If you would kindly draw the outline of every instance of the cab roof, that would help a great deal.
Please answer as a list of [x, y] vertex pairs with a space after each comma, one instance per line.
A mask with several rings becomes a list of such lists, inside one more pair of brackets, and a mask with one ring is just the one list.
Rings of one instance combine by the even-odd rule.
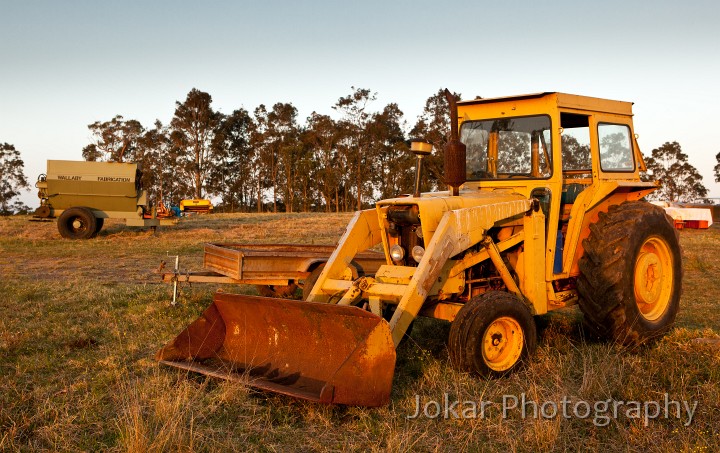
[[535, 99], [545, 98], [555, 104], [560, 108], [626, 115], [632, 115], [632, 102], [618, 101], [578, 95], [556, 92], [542, 92], [512, 96], [491, 98], [481, 98], [470, 100], [459, 101], [457, 106], [465, 106], [496, 103], [513, 102]]

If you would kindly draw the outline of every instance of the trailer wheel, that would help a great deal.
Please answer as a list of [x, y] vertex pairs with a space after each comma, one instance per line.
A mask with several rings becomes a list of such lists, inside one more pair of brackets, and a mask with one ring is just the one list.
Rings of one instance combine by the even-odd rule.
[[81, 207], [73, 207], [63, 211], [58, 220], [58, 230], [62, 237], [70, 239], [89, 239], [93, 237], [97, 234], [97, 219], [89, 208]]
[[298, 289], [298, 284], [292, 282], [287, 285], [255, 285], [257, 290], [260, 295], [264, 297], [283, 298], [294, 298], [295, 294]]
[[104, 218], [96, 218], [96, 224], [95, 235], [97, 235], [101, 230], [104, 224]]
[[451, 361], [456, 368], [483, 376], [497, 377], [516, 370], [520, 365], [536, 348], [537, 338], [536, 326], [532, 315], [524, 303], [512, 294], [500, 291], [490, 291], [471, 299], [461, 308], [451, 326], [449, 337], [449, 351]]

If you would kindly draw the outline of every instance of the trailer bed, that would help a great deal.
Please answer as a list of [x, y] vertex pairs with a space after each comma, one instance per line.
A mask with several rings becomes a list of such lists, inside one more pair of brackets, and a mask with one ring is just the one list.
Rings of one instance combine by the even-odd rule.
[[[333, 246], [284, 244], [217, 244], [207, 243], [204, 248], [204, 268], [236, 280], [275, 280], [279, 279], [294, 280], [300, 280], [306, 278], [313, 267], [326, 261], [335, 249]], [[358, 253], [355, 260], [361, 274], [374, 274], [381, 265], [386, 264], [385, 256], [379, 252], [365, 252]]]
[[[182, 272], [176, 268], [174, 272], [166, 272], [162, 274], [162, 280], [167, 283], [178, 282], [230, 284], [245, 284], [267, 286], [283, 286], [301, 282], [308, 278], [314, 268], [326, 262], [335, 249], [335, 246], [284, 244], [206, 243], [204, 247], [203, 266], [205, 270], [200, 272]], [[353, 263], [360, 275], [374, 275], [380, 266], [386, 264], [385, 254], [378, 252], [367, 251], [357, 254]]]

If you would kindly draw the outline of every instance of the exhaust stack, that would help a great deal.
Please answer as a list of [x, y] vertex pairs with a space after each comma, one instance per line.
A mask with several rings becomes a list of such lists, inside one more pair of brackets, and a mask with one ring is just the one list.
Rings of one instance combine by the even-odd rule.
[[450, 91], [446, 88], [445, 95], [450, 108], [451, 130], [450, 139], [444, 147], [444, 159], [445, 181], [448, 186], [453, 196], [459, 195], [459, 188], [466, 180], [466, 146], [459, 140], [458, 129], [458, 115], [456, 99]]

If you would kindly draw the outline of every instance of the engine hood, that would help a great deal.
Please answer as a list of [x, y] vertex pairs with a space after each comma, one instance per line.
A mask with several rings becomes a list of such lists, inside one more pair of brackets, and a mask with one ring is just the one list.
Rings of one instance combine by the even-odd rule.
[[377, 202], [376, 206], [380, 210], [392, 206], [418, 206], [423, 232], [428, 238], [432, 236], [445, 212], [514, 201], [526, 200], [526, 197], [512, 190], [504, 189], [482, 190], [462, 191], [459, 196], [454, 196], [448, 191], [424, 193], [419, 197], [410, 196], [388, 199]]

